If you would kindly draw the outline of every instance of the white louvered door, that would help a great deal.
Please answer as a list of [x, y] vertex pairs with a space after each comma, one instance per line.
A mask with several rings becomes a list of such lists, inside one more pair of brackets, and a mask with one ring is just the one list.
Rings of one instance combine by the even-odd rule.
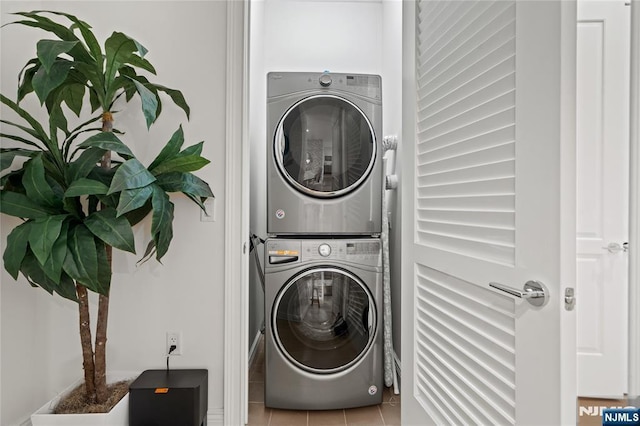
[[[404, 25], [402, 233], [402, 363], [403, 425], [442, 424], [470, 425], [521, 424], [553, 425], [575, 423], [575, 311], [565, 310], [564, 288], [575, 287], [575, 65], [575, 3], [568, 1], [521, 2], [512, 0], [443, 1], [404, 2]], [[547, 305], [539, 307], [488, 286], [493, 281], [521, 290], [529, 279], [545, 283], [550, 297]]]

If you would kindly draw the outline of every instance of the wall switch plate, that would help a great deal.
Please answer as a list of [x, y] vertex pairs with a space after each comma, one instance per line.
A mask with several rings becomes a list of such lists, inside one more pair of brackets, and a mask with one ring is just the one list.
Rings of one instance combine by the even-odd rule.
[[206, 213], [200, 209], [200, 222], [214, 222], [216, 221], [215, 198], [209, 198], [203, 203], [206, 209]]

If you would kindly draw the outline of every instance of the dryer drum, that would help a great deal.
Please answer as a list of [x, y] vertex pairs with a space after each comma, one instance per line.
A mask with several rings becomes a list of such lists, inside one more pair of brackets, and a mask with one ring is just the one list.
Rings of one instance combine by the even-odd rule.
[[319, 198], [339, 197], [355, 189], [370, 175], [377, 153], [373, 127], [363, 111], [350, 101], [335, 95], [315, 95], [298, 101], [284, 114], [278, 125], [274, 138], [274, 155], [280, 172], [287, 182], [302, 193]]
[[356, 364], [367, 352], [373, 343], [377, 330], [376, 306], [373, 297], [368, 289], [357, 276], [339, 268], [333, 267], [315, 267], [293, 277], [280, 291], [274, 303], [271, 321], [275, 341], [279, 350], [291, 363], [306, 371], [326, 374], [339, 372], [347, 369]]

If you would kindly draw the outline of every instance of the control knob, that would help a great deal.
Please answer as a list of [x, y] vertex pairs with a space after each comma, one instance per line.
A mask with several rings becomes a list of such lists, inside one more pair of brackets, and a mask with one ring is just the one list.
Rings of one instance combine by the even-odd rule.
[[332, 80], [331, 76], [327, 74], [323, 74], [319, 79], [319, 82], [322, 87], [327, 87], [331, 85], [332, 81]]
[[324, 243], [318, 247], [318, 253], [323, 257], [328, 257], [331, 253], [331, 248], [328, 244]]

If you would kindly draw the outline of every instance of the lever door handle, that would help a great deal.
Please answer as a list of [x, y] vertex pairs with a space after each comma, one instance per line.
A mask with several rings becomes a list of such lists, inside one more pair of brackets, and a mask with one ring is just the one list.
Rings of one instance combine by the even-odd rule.
[[624, 242], [622, 245], [616, 242], [612, 242], [607, 245], [608, 246], [602, 247], [602, 248], [606, 250], [610, 253], [627, 252], [628, 250], [628, 246], [629, 246], [628, 242]]
[[522, 291], [515, 288], [494, 282], [490, 282], [489, 285], [491, 287], [507, 293], [513, 296], [524, 299], [534, 306], [539, 307], [546, 305], [549, 299], [549, 293], [545, 285], [538, 281], [530, 280], [525, 283]]

